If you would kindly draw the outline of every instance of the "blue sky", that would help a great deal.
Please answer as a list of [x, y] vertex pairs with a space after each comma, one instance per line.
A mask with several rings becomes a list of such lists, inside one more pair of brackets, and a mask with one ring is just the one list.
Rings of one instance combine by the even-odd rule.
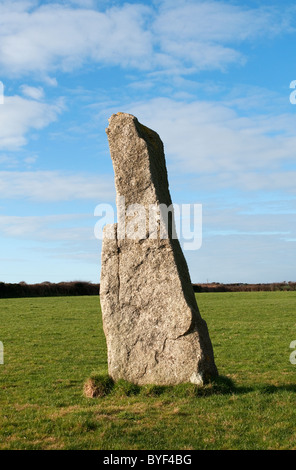
[[172, 198], [175, 203], [198, 203], [203, 205], [203, 243], [199, 250], [185, 252], [193, 282], [268, 282], [295, 281], [296, 214], [295, 193], [296, 106], [290, 103], [290, 84], [296, 77], [294, 44], [296, 36], [296, 8], [292, 1], [207, 1], [191, 0], [119, 1], [115, 0], [13, 1], [0, 0], [0, 79], [4, 85], [4, 104], [0, 104], [0, 281], [9, 282], [69, 281], [74, 280], [99, 281], [101, 242], [94, 237], [95, 207], [101, 203], [114, 203], [115, 194], [112, 167], [105, 130], [110, 114], [122, 111], [136, 115], [141, 122], [157, 131], [164, 142]]

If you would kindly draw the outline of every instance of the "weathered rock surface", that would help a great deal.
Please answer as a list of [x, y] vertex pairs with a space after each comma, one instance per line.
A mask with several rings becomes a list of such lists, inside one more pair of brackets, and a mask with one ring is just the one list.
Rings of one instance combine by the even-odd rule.
[[[131, 239], [122, 235], [122, 228], [115, 224], [105, 228], [102, 252], [102, 265], [100, 290], [103, 324], [107, 345], [109, 374], [114, 380], [123, 379], [139, 384], [157, 384], [162, 385], [189, 382], [202, 384], [217, 375], [211, 343], [206, 323], [201, 317], [194, 294], [186, 262], [178, 240], [170, 236], [166, 239], [154, 238]], [[132, 204], [141, 204], [148, 210], [150, 204], [171, 204], [163, 146], [158, 134], [139, 123], [135, 117], [129, 114], [119, 113], [109, 118], [109, 126], [106, 130], [115, 174], [115, 182], [117, 198], [125, 196], [125, 209]], [[105, 235], [113, 231], [114, 239]], [[126, 216], [125, 223], [130, 219]]]

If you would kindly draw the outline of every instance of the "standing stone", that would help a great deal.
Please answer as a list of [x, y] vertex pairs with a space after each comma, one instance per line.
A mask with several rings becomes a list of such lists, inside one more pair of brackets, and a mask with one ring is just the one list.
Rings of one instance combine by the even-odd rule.
[[[145, 237], [142, 233], [133, 239], [124, 235], [133, 219], [131, 211], [126, 214], [119, 213], [119, 223], [105, 227], [102, 252], [102, 264], [100, 294], [104, 329], [107, 343], [109, 375], [115, 380], [123, 379], [141, 385], [146, 384], [169, 385], [190, 382], [201, 385], [217, 375], [212, 346], [206, 323], [201, 317], [196, 301], [186, 262], [178, 240], [170, 234], [165, 240], [148, 231], [148, 221], [144, 225]], [[117, 207], [119, 211], [119, 202], [124, 200], [123, 210], [127, 211], [130, 206], [134, 209], [139, 207], [131, 204], [142, 205], [145, 209], [148, 220], [149, 206], [163, 204], [169, 207], [172, 203], [169, 191], [166, 166], [162, 141], [156, 133], [138, 122], [137, 118], [129, 114], [117, 113], [109, 118], [109, 126], [106, 130], [115, 174], [115, 183], [117, 195]]]

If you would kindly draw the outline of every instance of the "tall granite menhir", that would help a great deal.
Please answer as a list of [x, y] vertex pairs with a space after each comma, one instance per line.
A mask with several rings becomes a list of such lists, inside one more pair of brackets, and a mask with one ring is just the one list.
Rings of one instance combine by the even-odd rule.
[[[109, 375], [116, 381], [122, 379], [141, 385], [147, 384], [170, 385], [187, 382], [201, 385], [217, 375], [212, 346], [206, 323], [201, 317], [194, 294], [186, 262], [178, 240], [170, 235], [165, 239], [150, 237], [135, 239], [122, 236], [122, 226], [120, 236], [118, 224], [105, 227], [102, 254], [102, 264], [100, 292], [104, 331], [107, 343]], [[114, 169], [117, 200], [125, 198], [125, 211], [132, 204], [140, 204], [148, 210], [149, 206], [163, 204], [170, 206], [172, 202], [169, 191], [163, 144], [157, 133], [140, 124], [136, 117], [123, 113], [116, 113], [109, 120], [109, 126], [106, 130]], [[126, 215], [126, 222], [131, 219]], [[114, 237], [109, 237], [113, 231]]]

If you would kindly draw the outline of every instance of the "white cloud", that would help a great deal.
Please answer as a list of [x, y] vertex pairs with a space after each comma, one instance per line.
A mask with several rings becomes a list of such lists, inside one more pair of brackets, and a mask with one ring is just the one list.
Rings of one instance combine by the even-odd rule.
[[[61, 241], [65, 240], [72, 241], [78, 241], [94, 239], [94, 230], [91, 222], [96, 222], [91, 220], [90, 216], [85, 214], [64, 214], [60, 215], [36, 216], [4, 216], [0, 215], [0, 233], [4, 236], [10, 238], [17, 238], [44, 241]], [[90, 220], [89, 227], [84, 227], [80, 225], [87, 220]]]
[[112, 8], [103, 13], [93, 10], [81, 9], [55, 4], [44, 5], [29, 11], [19, 11], [9, 10], [6, 3], [5, 9], [0, 5], [0, 62], [3, 72], [9, 75], [20, 75], [24, 73], [38, 72], [45, 75], [49, 72], [58, 68], [64, 71], [70, 71], [82, 65], [84, 61], [91, 60], [105, 64], [129, 65], [141, 68], [145, 65], [147, 58], [151, 51], [151, 34], [142, 27], [149, 9], [142, 5], [132, 5], [126, 4], [120, 8]]
[[189, 40], [202, 41], [206, 43], [228, 43], [235, 40], [240, 41], [252, 39], [267, 35], [272, 36], [282, 31], [284, 27], [288, 26], [287, 20], [276, 8], [268, 7], [251, 8], [244, 5], [236, 5], [229, 2], [212, 0], [206, 1], [196, 1], [184, 0], [175, 2], [173, 6], [171, 1], [167, 1], [163, 2], [154, 25], [154, 30], [164, 38], [173, 38], [177, 42], [184, 39]]
[[[245, 234], [254, 235], [261, 234], [268, 235], [295, 235], [296, 231], [296, 218], [290, 216], [295, 214], [295, 205], [296, 199], [290, 204], [291, 208], [289, 213], [282, 212], [272, 213], [269, 212], [270, 202], [258, 201], [257, 205], [255, 208], [258, 212], [247, 212], [251, 205], [247, 202], [234, 208], [226, 208], [221, 204], [204, 204], [203, 217], [203, 230], [206, 235], [211, 235], [221, 233]], [[281, 211], [285, 208], [281, 206]]]
[[37, 161], [38, 157], [37, 155], [31, 155], [33, 156], [29, 156], [25, 158], [24, 159], [24, 163], [29, 166], [33, 165]]
[[144, 70], [166, 69], [176, 73], [181, 73], [211, 68], [220, 69], [234, 62], [242, 62], [244, 59], [238, 48], [240, 42], [253, 40], [259, 37], [271, 37], [283, 31], [287, 33], [290, 29], [285, 10], [279, 11], [274, 8], [249, 8], [218, 1], [205, 1], [160, 2], [158, 6], [125, 3], [117, 7], [100, 4], [104, 11], [99, 11], [92, 0], [74, 0], [70, 2], [52, 3], [39, 5], [35, 2], [13, 2], [5, 1], [0, 4], [0, 62], [2, 73], [12, 76], [35, 73], [54, 84], [54, 78], [49, 78], [48, 74], [58, 70], [70, 71], [79, 67], [87, 61], [91, 61], [104, 65], [116, 65]]
[[49, 202], [93, 199], [97, 205], [103, 201], [114, 200], [113, 178], [105, 175], [95, 176], [91, 175], [71, 174], [67, 174], [56, 171], [26, 171], [22, 172], [14, 171], [0, 171], [0, 198], [9, 199], [21, 198], [41, 202]]
[[43, 99], [44, 97], [44, 91], [42, 87], [34, 87], [30, 86], [23, 84], [25, 85], [21, 85], [20, 89], [25, 96], [33, 99], [38, 101]]
[[195, 252], [191, 252], [188, 262], [191, 278], [193, 282], [214, 282], [235, 283], [239, 282], [246, 283], [261, 283], [291, 281], [295, 281], [295, 270], [294, 263], [290, 261], [295, 258], [295, 244], [282, 241], [275, 235], [264, 236], [260, 235], [248, 236], [250, 235], [233, 235], [225, 236], [217, 235], [203, 240], [203, 244], [201, 249]]
[[213, 102], [194, 101], [189, 103], [166, 98], [159, 98], [143, 103], [134, 104], [126, 111], [137, 116], [139, 120], [154, 129], [160, 134], [165, 146], [165, 150], [169, 166], [172, 171], [181, 172], [190, 175], [196, 175], [196, 179], [203, 188], [216, 186], [216, 188], [235, 187], [254, 190], [265, 189], [284, 189], [295, 191], [295, 172], [293, 168], [285, 169], [285, 165], [294, 166], [295, 160], [296, 136], [295, 138], [296, 116], [292, 114], [275, 115], [271, 114], [242, 117], [234, 110], [224, 104]]
[[[263, 173], [249, 172], [246, 173], [242, 172], [236, 175], [235, 187], [250, 191], [258, 191], [262, 190], [269, 191], [275, 191], [284, 190], [292, 193], [296, 193], [296, 188], [295, 184], [296, 178], [296, 171], [284, 171], [280, 171], [268, 172]], [[233, 182], [233, 177], [228, 177], [228, 181], [226, 175], [225, 181], [221, 183], [221, 188], [225, 187], [229, 187]]]
[[8, 154], [0, 154], [0, 164], [2, 167], [11, 168], [16, 167], [18, 163], [18, 159]]
[[96, 0], [67, 0], [61, 3], [71, 4], [82, 8], [95, 8], [96, 6]]
[[187, 253], [191, 277], [196, 282], [216, 281], [223, 282], [281, 282], [295, 279], [294, 266], [295, 248], [293, 242], [288, 241], [295, 239], [296, 230], [295, 205], [296, 200], [294, 196], [294, 200], [272, 201], [255, 200], [251, 203], [247, 201], [237, 203], [234, 198], [233, 202], [224, 199], [203, 205], [203, 242], [200, 250]]
[[54, 104], [50, 104], [43, 102], [38, 102], [34, 100], [24, 98], [16, 95], [17, 96], [5, 96], [4, 104], [0, 106], [0, 150], [17, 150], [28, 142], [26, 135], [32, 130], [42, 129], [52, 122], [55, 121], [64, 108], [63, 100], [58, 101]]

